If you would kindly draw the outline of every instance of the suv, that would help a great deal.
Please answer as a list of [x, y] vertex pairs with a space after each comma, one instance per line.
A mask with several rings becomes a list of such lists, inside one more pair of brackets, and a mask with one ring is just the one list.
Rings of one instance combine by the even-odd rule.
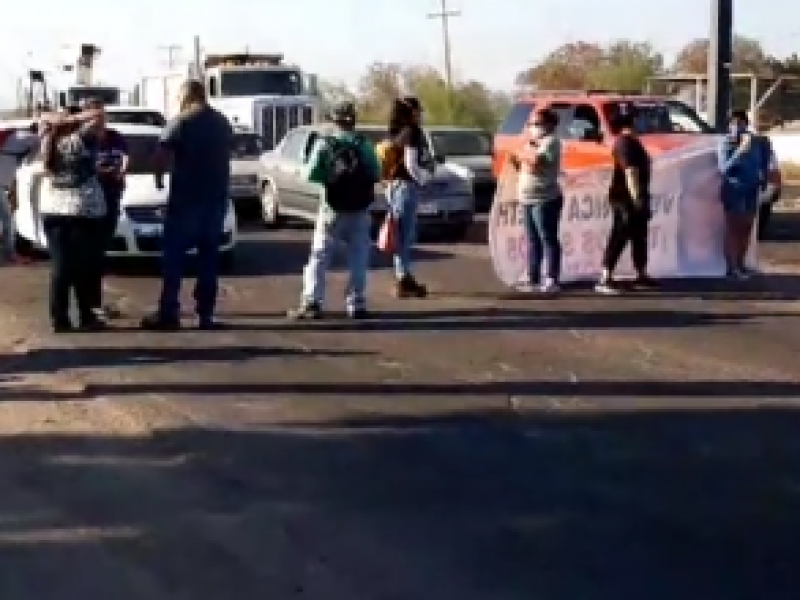
[[[680, 100], [636, 94], [618, 94], [601, 91], [580, 92], [542, 92], [520, 97], [512, 107], [495, 136], [493, 163], [494, 173], [498, 178], [509, 154], [516, 151], [527, 139], [526, 128], [535, 109], [549, 108], [559, 116], [558, 134], [563, 143], [563, 168], [580, 168], [609, 165], [610, 157], [607, 143], [611, 138], [609, 123], [620, 110], [631, 110], [636, 116], [637, 127], [646, 148], [655, 156], [686, 144], [696, 135], [715, 135], [714, 130], [688, 105]], [[771, 155], [769, 180], [760, 197], [760, 231], [763, 236], [774, 203], [781, 197], [781, 176], [771, 146], [765, 136], [757, 136], [766, 141], [765, 147]]]
[[564, 168], [576, 168], [608, 165], [610, 157], [606, 142], [611, 139], [609, 121], [622, 110], [633, 109], [637, 117], [637, 123], [645, 145], [654, 155], [687, 144], [689, 136], [714, 133], [708, 124], [701, 119], [692, 108], [680, 101], [640, 95], [616, 94], [589, 91], [576, 93], [570, 92], [553, 92], [539, 93], [518, 99], [501, 125], [495, 137], [493, 166], [495, 175], [499, 176], [509, 153], [516, 151], [527, 138], [525, 129], [535, 109], [549, 108], [559, 116], [559, 124], [557, 133], [564, 143]]

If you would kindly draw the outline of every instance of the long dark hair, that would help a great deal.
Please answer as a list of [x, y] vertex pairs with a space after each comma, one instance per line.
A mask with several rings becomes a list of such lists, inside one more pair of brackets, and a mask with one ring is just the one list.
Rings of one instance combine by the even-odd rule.
[[414, 117], [414, 112], [421, 109], [421, 105], [419, 101], [416, 97], [406, 96], [408, 97], [399, 98], [394, 100], [390, 114], [388, 127], [390, 136], [398, 135], [405, 128], [410, 127], [415, 128]]

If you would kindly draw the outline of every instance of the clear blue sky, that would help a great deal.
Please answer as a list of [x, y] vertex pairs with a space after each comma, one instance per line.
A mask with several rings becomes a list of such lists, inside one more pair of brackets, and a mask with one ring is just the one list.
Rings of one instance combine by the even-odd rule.
[[[0, 37], [0, 105], [7, 106], [15, 98], [16, 78], [30, 66], [54, 67], [62, 45], [86, 41], [103, 47], [98, 74], [107, 82], [130, 87], [142, 73], [160, 69], [166, 54], [157, 47], [172, 43], [183, 44], [189, 57], [192, 35], [199, 35], [208, 51], [238, 50], [248, 44], [252, 50], [279, 51], [321, 77], [355, 83], [366, 65], [377, 60], [442, 64], [440, 22], [425, 18], [427, 13], [437, 10], [440, 0], [130, 0], [116, 3], [105, 0], [34, 0], [27, 2], [6, 2], [2, 12], [5, 26]], [[560, 43], [581, 39], [600, 41], [624, 37], [650, 40], [670, 56], [688, 39], [707, 35], [709, 16], [708, 0], [671, 0], [656, 4], [633, 0], [449, 0], [452, 9], [462, 11], [462, 16], [452, 21], [452, 45], [454, 65], [460, 76], [478, 79], [498, 88], [510, 88], [515, 74]], [[784, 0], [736, 0], [736, 32], [761, 39], [767, 50], [783, 56], [800, 48], [800, 4]]]

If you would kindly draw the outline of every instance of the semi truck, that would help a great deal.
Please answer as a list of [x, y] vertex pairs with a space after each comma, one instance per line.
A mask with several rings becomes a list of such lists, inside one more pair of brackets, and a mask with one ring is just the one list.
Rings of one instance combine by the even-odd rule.
[[179, 85], [190, 77], [202, 80], [206, 88], [210, 104], [225, 114], [234, 126], [253, 130], [261, 136], [266, 151], [274, 148], [289, 130], [300, 125], [307, 125], [317, 122], [321, 115], [321, 105], [316, 76], [305, 73], [299, 66], [286, 63], [282, 54], [255, 54], [248, 53], [208, 54], [200, 65], [193, 65], [181, 70], [144, 77], [134, 93], [141, 105], [161, 111], [169, 117], [174, 116], [180, 108], [176, 105]]
[[54, 72], [37, 69], [30, 69], [27, 84], [23, 89], [20, 104], [30, 116], [42, 110], [59, 109], [78, 105], [90, 98], [95, 98], [110, 106], [121, 104], [122, 93], [119, 87], [101, 84], [95, 81], [94, 74], [95, 62], [100, 53], [100, 47], [89, 43], [82, 43], [75, 45], [65, 46], [63, 58]]

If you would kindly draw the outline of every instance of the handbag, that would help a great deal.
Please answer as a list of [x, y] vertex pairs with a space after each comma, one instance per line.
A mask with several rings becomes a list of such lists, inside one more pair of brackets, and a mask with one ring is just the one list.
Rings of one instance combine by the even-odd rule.
[[376, 245], [379, 250], [386, 253], [392, 253], [396, 252], [398, 245], [398, 220], [393, 214], [388, 213], [379, 231]]

